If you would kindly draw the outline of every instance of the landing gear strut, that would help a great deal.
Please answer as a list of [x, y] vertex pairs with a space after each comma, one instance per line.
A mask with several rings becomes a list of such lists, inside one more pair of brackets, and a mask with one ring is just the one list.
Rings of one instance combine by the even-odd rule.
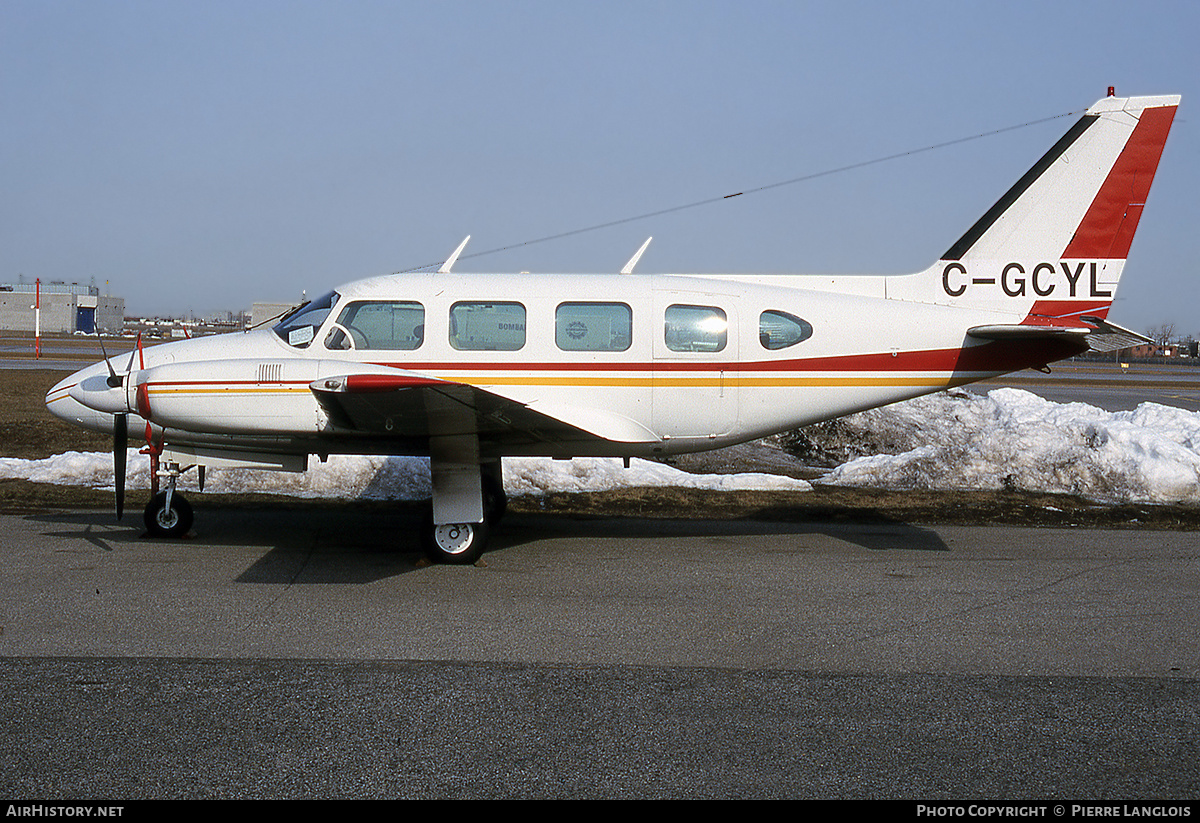
[[503, 517], [507, 510], [508, 499], [503, 486], [502, 468], [500, 460], [481, 464], [481, 487], [483, 498], [483, 509], [486, 522], [490, 526], [495, 527]]

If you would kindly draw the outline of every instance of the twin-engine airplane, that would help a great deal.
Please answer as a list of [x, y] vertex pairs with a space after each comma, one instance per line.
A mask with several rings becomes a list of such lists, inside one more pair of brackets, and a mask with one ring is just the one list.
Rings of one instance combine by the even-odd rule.
[[135, 349], [124, 369], [107, 359], [54, 385], [45, 401], [56, 416], [90, 429], [114, 432], [119, 516], [122, 505], [129, 416], [144, 420], [155, 486], [144, 518], [150, 534], [177, 538], [191, 529], [192, 511], [175, 486], [182, 471], [209, 466], [305, 471], [310, 454], [357, 453], [430, 456], [433, 506], [423, 539], [432, 558], [445, 562], [474, 562], [504, 507], [501, 456], [658, 458], [717, 448], [1095, 350], [1111, 352], [1146, 340], [1106, 320], [1180, 97], [1115, 98], [1111, 94], [1093, 106], [1025, 175], [928, 270], [905, 276], [636, 275], [631, 272], [644, 247], [620, 273], [585, 276], [452, 274], [461, 245], [437, 273], [390, 275], [351, 283], [299, 307], [272, 328]]

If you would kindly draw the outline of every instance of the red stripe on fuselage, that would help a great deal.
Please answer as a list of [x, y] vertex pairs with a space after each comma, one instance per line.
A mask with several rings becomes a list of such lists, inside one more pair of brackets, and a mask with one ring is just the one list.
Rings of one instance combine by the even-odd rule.
[[[889, 373], [984, 373], [1009, 372], [1042, 365], [1074, 355], [1085, 349], [1087, 344], [1074, 340], [1008, 340], [952, 349], [885, 352], [780, 360], [743, 362], [732, 361], [683, 363], [670, 361], [609, 363], [535, 362], [449, 362], [374, 363], [370, 365], [436, 374], [504, 372], [559, 372], [590, 373], [594, 372], [691, 373], [720, 372], [741, 373], [875, 373], [884, 381]], [[443, 384], [454, 380], [412, 375], [386, 375], [361, 374], [348, 376], [347, 390], [355, 392], [387, 391]], [[152, 390], [159, 387], [218, 386], [249, 391], [262, 388], [309, 385], [308, 381], [288, 381], [263, 385], [255, 381], [175, 380], [149, 382], [138, 388]], [[472, 382], [487, 383], [486, 377]], [[347, 369], [357, 364], [346, 361]]]
[[737, 361], [684, 363], [668, 361], [621, 363], [520, 362], [446, 363], [382, 363], [372, 364], [421, 372], [484, 372], [488, 371], [645, 372], [874, 372], [878, 373], [901, 372], [1011, 371], [1040, 365], [1077, 354], [1081, 349], [1079, 341], [1017, 341], [1013, 340], [952, 349], [871, 353], [770, 361], [741, 362]]

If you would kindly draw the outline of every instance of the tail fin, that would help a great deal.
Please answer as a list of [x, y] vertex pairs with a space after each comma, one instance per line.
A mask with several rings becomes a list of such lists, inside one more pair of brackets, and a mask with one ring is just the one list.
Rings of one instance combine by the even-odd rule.
[[993, 309], [1021, 315], [1027, 324], [1081, 325], [1080, 315], [1105, 318], [1112, 300], [1180, 99], [1179, 95], [1130, 98], [1107, 97], [1097, 102], [1031, 169], [924, 274], [892, 280], [887, 293], [892, 297]]

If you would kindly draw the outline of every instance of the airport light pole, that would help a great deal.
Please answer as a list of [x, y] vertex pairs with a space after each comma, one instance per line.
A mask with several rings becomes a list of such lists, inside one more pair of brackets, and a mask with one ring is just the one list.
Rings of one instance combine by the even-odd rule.
[[40, 277], [35, 279], [35, 304], [34, 308], [35, 312], [35, 359], [40, 359]]

